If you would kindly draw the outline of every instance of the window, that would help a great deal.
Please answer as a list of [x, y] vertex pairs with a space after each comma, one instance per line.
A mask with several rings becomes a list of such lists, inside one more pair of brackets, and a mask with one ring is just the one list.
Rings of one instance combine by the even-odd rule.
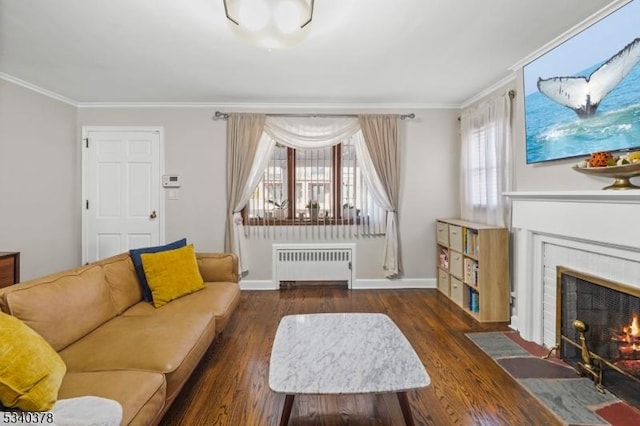
[[493, 140], [492, 129], [493, 125], [488, 125], [474, 130], [472, 133], [469, 154], [469, 169], [471, 190], [470, 193], [471, 201], [474, 208], [484, 208], [497, 205], [500, 198], [498, 180], [498, 158], [494, 155], [488, 155], [491, 151], [491, 141]]
[[249, 224], [256, 225], [263, 224], [290, 225], [321, 224], [362, 224], [370, 220], [384, 218], [384, 212], [375, 204], [367, 190], [366, 185], [356, 158], [356, 151], [351, 141], [346, 141], [337, 145], [318, 149], [293, 149], [277, 144], [261, 181], [256, 188], [244, 212]]
[[476, 107], [463, 111], [461, 118], [461, 134], [462, 138], [461, 155], [461, 217], [466, 220], [504, 226], [509, 222], [509, 206], [502, 194], [510, 190], [511, 186], [511, 106], [510, 95], [505, 94], [493, 97]]

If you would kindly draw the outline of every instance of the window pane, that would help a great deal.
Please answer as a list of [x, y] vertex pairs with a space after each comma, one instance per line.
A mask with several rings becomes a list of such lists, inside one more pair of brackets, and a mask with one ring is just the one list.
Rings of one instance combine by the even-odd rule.
[[499, 195], [497, 191], [498, 185], [498, 160], [493, 149], [492, 142], [495, 138], [494, 131], [491, 124], [473, 131], [472, 137], [472, 143], [473, 149], [470, 151], [472, 168], [469, 172], [472, 178], [471, 188], [472, 202], [473, 206], [479, 208], [498, 205]]
[[[312, 201], [318, 205], [318, 218], [336, 219], [321, 222], [322, 224], [347, 225], [356, 225], [363, 234], [372, 235], [384, 234], [386, 212], [378, 206], [369, 192], [361, 169], [357, 160], [355, 147], [349, 139], [342, 143], [339, 148], [331, 147], [316, 149], [301, 149], [293, 150], [277, 145], [260, 182], [253, 194], [248, 205], [248, 218], [261, 219], [253, 223], [257, 225], [278, 225], [282, 222], [270, 220], [292, 218], [299, 224], [319, 224], [317, 220], [309, 221], [311, 210], [307, 207]], [[340, 169], [335, 173], [334, 152], [340, 152]], [[291, 171], [287, 169], [289, 162], [287, 156], [295, 155], [295, 170]], [[294, 180], [290, 186], [288, 180], [291, 176]]]
[[263, 178], [254, 192], [250, 200], [248, 213], [250, 218], [269, 218], [276, 217], [280, 218], [286, 216], [287, 196], [287, 151], [286, 147], [277, 145], [274, 149], [273, 154], [264, 173]]
[[332, 197], [332, 187], [333, 183], [332, 176], [332, 146], [319, 149], [314, 149], [296, 150], [296, 187], [297, 191], [296, 198], [296, 211], [302, 213], [308, 213], [307, 205], [313, 201], [318, 203], [321, 214], [331, 216], [333, 208]]

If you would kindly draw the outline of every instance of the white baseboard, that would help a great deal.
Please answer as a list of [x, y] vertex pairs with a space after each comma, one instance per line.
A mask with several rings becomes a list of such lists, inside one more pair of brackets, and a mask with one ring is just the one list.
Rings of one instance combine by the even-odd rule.
[[424, 289], [437, 288], [437, 282], [435, 278], [403, 278], [399, 279], [356, 279], [352, 286], [352, 289]]
[[509, 327], [514, 330], [517, 331], [519, 331], [518, 324], [518, 317], [516, 316], [511, 316], [510, 318], [510, 322]]
[[241, 290], [278, 290], [278, 288], [274, 286], [273, 280], [247, 280], [243, 279], [239, 282]]
[[[405, 278], [401, 279], [356, 279], [352, 286], [353, 290], [360, 289], [417, 289], [421, 288], [426, 289], [433, 289], [437, 288], [437, 282], [435, 278]], [[279, 290], [274, 285], [272, 280], [243, 280], [239, 281], [241, 290]]]

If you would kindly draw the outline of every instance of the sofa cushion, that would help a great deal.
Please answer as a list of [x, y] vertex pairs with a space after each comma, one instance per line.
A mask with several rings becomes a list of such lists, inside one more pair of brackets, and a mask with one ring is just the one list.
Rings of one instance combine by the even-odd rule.
[[163, 375], [157, 372], [130, 370], [119, 370], [115, 371], [79, 372], [68, 372], [62, 382], [59, 392], [59, 399], [65, 399], [91, 395], [118, 401], [122, 407], [123, 411], [122, 425], [147, 425], [152, 424], [157, 415], [163, 408], [165, 402], [166, 388], [166, 383]]
[[122, 312], [142, 300], [142, 292], [131, 256], [127, 253], [123, 253], [94, 263], [92, 264], [103, 267], [104, 276], [109, 288], [115, 309], [118, 314]]
[[[205, 289], [202, 290], [180, 299], [175, 300], [160, 309], [176, 314], [184, 312], [213, 312], [215, 316], [215, 322], [216, 334], [222, 332], [238, 305], [240, 300], [241, 291], [238, 283], [234, 282], [216, 282], [212, 283], [205, 283]], [[158, 310], [151, 305], [146, 303], [138, 303], [123, 313], [124, 316], [147, 315], [152, 315]]]
[[166, 374], [167, 388], [167, 399], [174, 396], [184, 383], [193, 369], [215, 337], [215, 321], [213, 313], [193, 312], [182, 312], [178, 314], [163, 308], [154, 309], [155, 315], [137, 316], [121, 315], [111, 320], [59, 353], [65, 362], [69, 371], [93, 371], [127, 369], [135, 369], [159, 372]]
[[186, 246], [186, 238], [184, 238], [162, 246], [147, 247], [129, 250], [143, 295], [143, 300], [150, 302], [152, 301], [152, 295], [145, 274], [141, 258], [141, 254], [146, 253], [155, 253], [180, 248]]
[[191, 243], [190, 245], [177, 249], [155, 253], [141, 254], [141, 257], [147, 281], [152, 293], [153, 304], [157, 308], [162, 306], [173, 300], [204, 288], [204, 283], [199, 271], [196, 260], [194, 247]]
[[215, 282], [219, 281], [232, 282], [239, 282], [238, 267], [238, 260], [236, 255], [232, 253], [197, 253], [196, 256], [200, 272], [205, 282]]
[[57, 399], [58, 391], [66, 370], [66, 366], [60, 357], [44, 339], [20, 320], [4, 313], [0, 313], [0, 403], [6, 407], [13, 407], [28, 411], [44, 411], [52, 408]]
[[59, 351], [87, 334], [116, 315], [108, 286], [105, 280], [102, 267], [93, 265], [62, 272], [12, 286], [6, 289], [4, 301], [10, 314], [20, 319], [42, 336], [55, 350]]

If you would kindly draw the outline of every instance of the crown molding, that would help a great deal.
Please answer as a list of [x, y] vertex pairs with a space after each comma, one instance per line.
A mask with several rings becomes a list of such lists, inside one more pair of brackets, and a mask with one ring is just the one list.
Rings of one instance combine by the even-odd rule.
[[594, 24], [623, 6], [633, 1], [634, 0], [614, 0], [608, 5], [578, 24], [563, 33], [527, 56], [516, 63], [509, 68], [512, 71], [516, 71], [566, 41], [585, 29]]
[[0, 78], [43, 95], [79, 108], [200, 108], [223, 109], [233, 112], [261, 112], [268, 111], [291, 112], [310, 111], [319, 113], [340, 111], [349, 112], [356, 112], [371, 111], [386, 112], [391, 111], [410, 112], [414, 110], [447, 109], [459, 109], [463, 106], [459, 104], [437, 103], [426, 103], [412, 102], [408, 103], [398, 102], [355, 102], [325, 103], [321, 101], [313, 102], [253, 102], [249, 101], [237, 102], [121, 102], [79, 102], [7, 74], [0, 72]]
[[477, 94], [470, 98], [466, 101], [460, 106], [461, 109], [466, 108], [480, 100], [489, 95], [503, 86], [504, 86], [516, 80], [516, 73], [511, 73], [510, 75], [495, 83]]
[[319, 113], [325, 111], [335, 112], [336, 110], [351, 111], [369, 111], [427, 109], [460, 109], [460, 104], [398, 103], [329, 103], [318, 102], [290, 103], [286, 102], [280, 103], [250, 102], [245, 102], [161, 102], [79, 102], [75, 105], [79, 108], [208, 108], [225, 109], [233, 112], [240, 111], [244, 112], [283, 111], [311, 111]]
[[38, 86], [4, 73], [0, 72], [0, 79], [2, 79], [12, 83], [28, 89], [43, 95], [62, 102], [73, 106], [78, 107], [78, 103], [75, 101], [59, 94], [48, 90]]

